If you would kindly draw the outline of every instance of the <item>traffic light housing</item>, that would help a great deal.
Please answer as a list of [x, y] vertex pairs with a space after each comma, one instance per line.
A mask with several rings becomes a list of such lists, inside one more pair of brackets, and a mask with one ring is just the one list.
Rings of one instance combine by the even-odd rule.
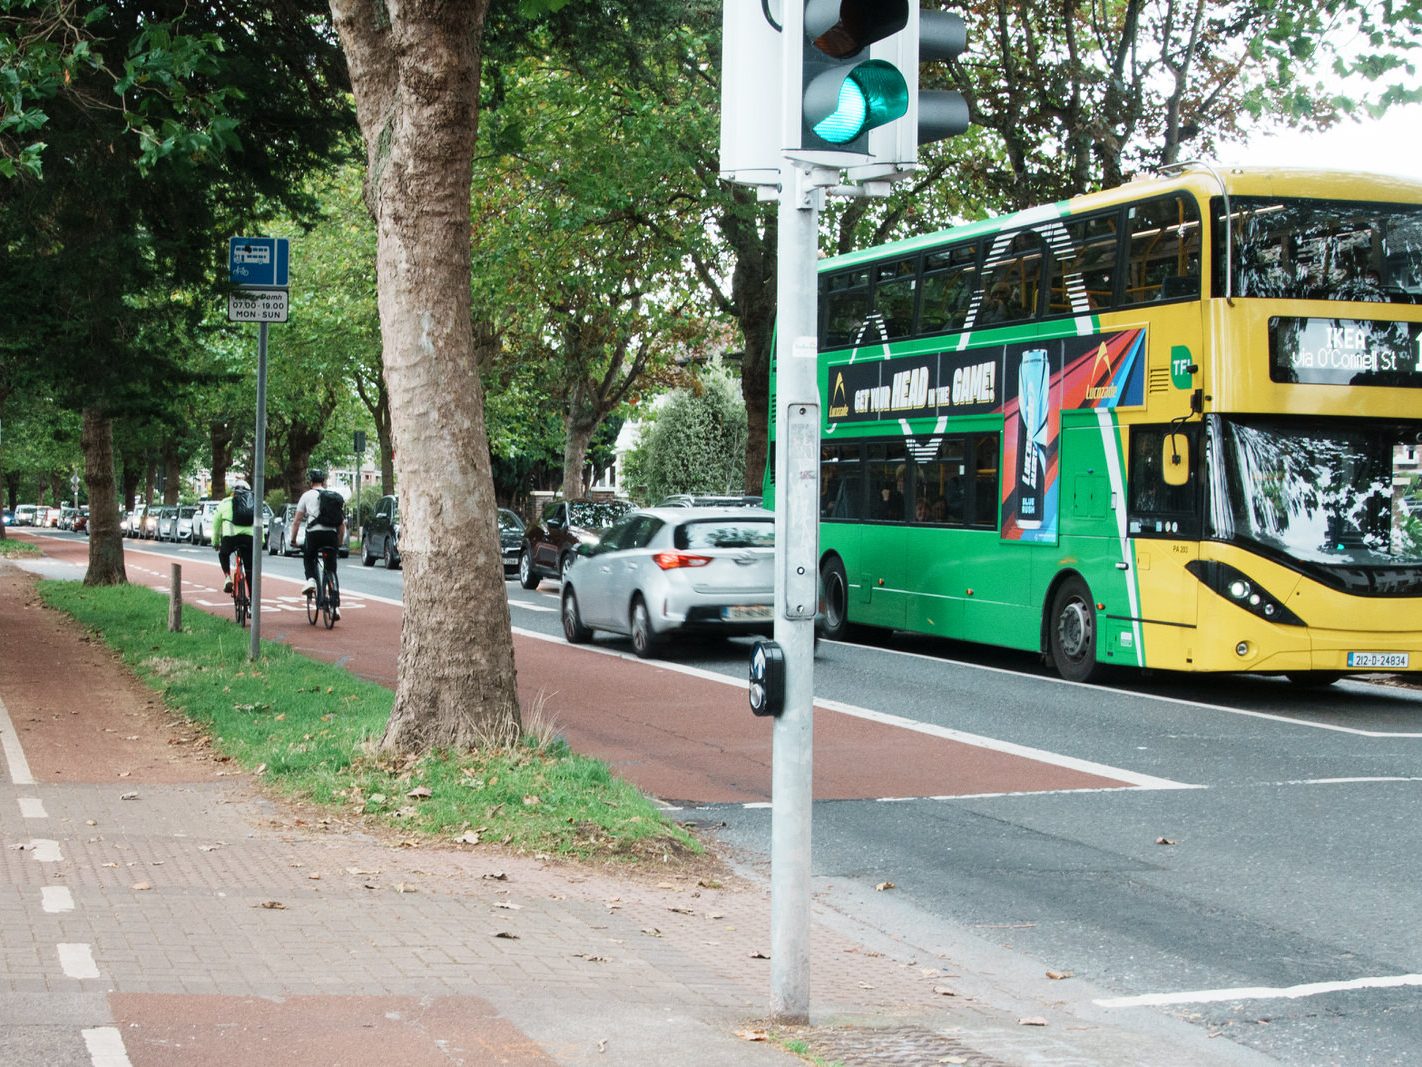
[[916, 0], [724, 0], [720, 172], [725, 180], [751, 185], [777, 185], [786, 159], [848, 171], [851, 179], [865, 180], [904, 174], [917, 162], [918, 146], [966, 131], [968, 107], [958, 92], [918, 91], [920, 62], [952, 58], [965, 50], [966, 34], [961, 16], [939, 11], [920, 12]]

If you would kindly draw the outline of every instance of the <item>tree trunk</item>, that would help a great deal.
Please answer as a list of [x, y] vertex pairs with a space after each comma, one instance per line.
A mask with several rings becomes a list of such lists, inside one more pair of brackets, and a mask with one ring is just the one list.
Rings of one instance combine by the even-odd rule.
[[596, 424], [588, 425], [581, 420], [570, 419], [566, 425], [563, 476], [563, 496], [568, 499], [575, 499], [587, 496], [588, 486], [585, 476], [588, 449]]
[[164, 473], [164, 481], [163, 504], [168, 505], [175, 505], [179, 502], [181, 491], [181, 467], [176, 439], [169, 439], [164, 443], [162, 460]]
[[111, 585], [126, 584], [123, 544], [119, 524], [114, 464], [111, 420], [97, 408], [87, 407], [83, 410], [81, 441], [85, 463], [85, 478], [90, 502], [89, 527], [89, 563], [84, 579], [84, 585]]
[[473, 351], [470, 278], [470, 190], [480, 75], [479, 43], [489, 0], [407, 0], [378, 5], [362, 0], [330, 0], [333, 16], [345, 50], [368, 156], [367, 200], [377, 225], [377, 270], [383, 355], [402, 514], [401, 552], [405, 566], [403, 620], [395, 702], [381, 747], [409, 752], [515, 741], [521, 730], [509, 614], [504, 588], [481, 386]]
[[225, 498], [227, 472], [231, 464], [232, 458], [234, 435], [230, 424], [224, 421], [219, 420], [209, 423], [209, 437], [211, 452], [211, 483], [210, 498], [215, 499]]

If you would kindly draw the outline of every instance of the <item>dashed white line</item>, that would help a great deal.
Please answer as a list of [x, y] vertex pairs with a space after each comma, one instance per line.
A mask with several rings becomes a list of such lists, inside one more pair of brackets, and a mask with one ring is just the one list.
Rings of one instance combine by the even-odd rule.
[[114, 1027], [99, 1027], [81, 1030], [93, 1067], [131, 1067], [131, 1062], [127, 1056], [120, 1031]]
[[11, 783], [15, 785], [36, 785], [17, 734], [4, 703], [0, 699], [0, 745], [4, 752]]
[[41, 902], [43, 911], [51, 914], [66, 913], [74, 910], [75, 906], [71, 890], [65, 886], [44, 886], [41, 890]]
[[66, 976], [76, 979], [93, 979], [101, 976], [93, 957], [91, 946], [86, 943], [60, 943], [57, 947], [60, 964]]
[[63, 860], [58, 841], [47, 839], [33, 839], [29, 845], [37, 862], [44, 863], [55, 863]]
[[17, 797], [22, 817], [26, 818], [37, 819], [47, 818], [47, 812], [41, 799], [33, 797]]
[[1285, 987], [1238, 987], [1098, 999], [1093, 1002], [1100, 1007], [1115, 1008], [1225, 1002], [1241, 1000], [1276, 999], [1294, 999], [1336, 992], [1364, 989], [1396, 988], [1422, 985], [1422, 974], [1406, 974], [1394, 976], [1369, 977], [1339, 981], [1308, 983]]

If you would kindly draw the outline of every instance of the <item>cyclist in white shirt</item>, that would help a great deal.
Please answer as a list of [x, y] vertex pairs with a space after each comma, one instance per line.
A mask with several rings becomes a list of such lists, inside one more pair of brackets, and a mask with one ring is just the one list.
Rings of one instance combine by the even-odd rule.
[[[302, 593], [315, 593], [317, 556], [323, 548], [332, 549], [328, 564], [333, 574], [336, 570], [337, 549], [347, 534], [344, 513], [344, 499], [337, 493], [326, 489], [327, 474], [323, 469], [314, 468], [308, 471], [309, 488], [297, 503], [289, 538], [290, 547], [296, 547], [298, 532], [304, 524], [307, 530], [303, 552], [303, 560], [306, 579]], [[334, 616], [340, 618], [339, 606], [335, 605]]]

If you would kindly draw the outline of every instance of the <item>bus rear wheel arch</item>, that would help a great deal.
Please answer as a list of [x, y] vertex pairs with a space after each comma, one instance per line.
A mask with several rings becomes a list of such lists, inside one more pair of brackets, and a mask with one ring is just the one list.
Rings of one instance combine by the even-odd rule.
[[1063, 679], [1076, 682], [1088, 682], [1100, 675], [1102, 668], [1097, 658], [1098, 630], [1095, 606], [1088, 586], [1082, 578], [1074, 574], [1068, 576], [1058, 584], [1051, 599], [1049, 612], [1045, 620], [1047, 653], [1054, 668]]
[[830, 554], [823, 559], [820, 566], [821, 583], [823, 592], [823, 608], [821, 620], [817, 633], [830, 640], [850, 640], [855, 629], [848, 621], [849, 590], [846, 571], [842, 560], [836, 555]]

